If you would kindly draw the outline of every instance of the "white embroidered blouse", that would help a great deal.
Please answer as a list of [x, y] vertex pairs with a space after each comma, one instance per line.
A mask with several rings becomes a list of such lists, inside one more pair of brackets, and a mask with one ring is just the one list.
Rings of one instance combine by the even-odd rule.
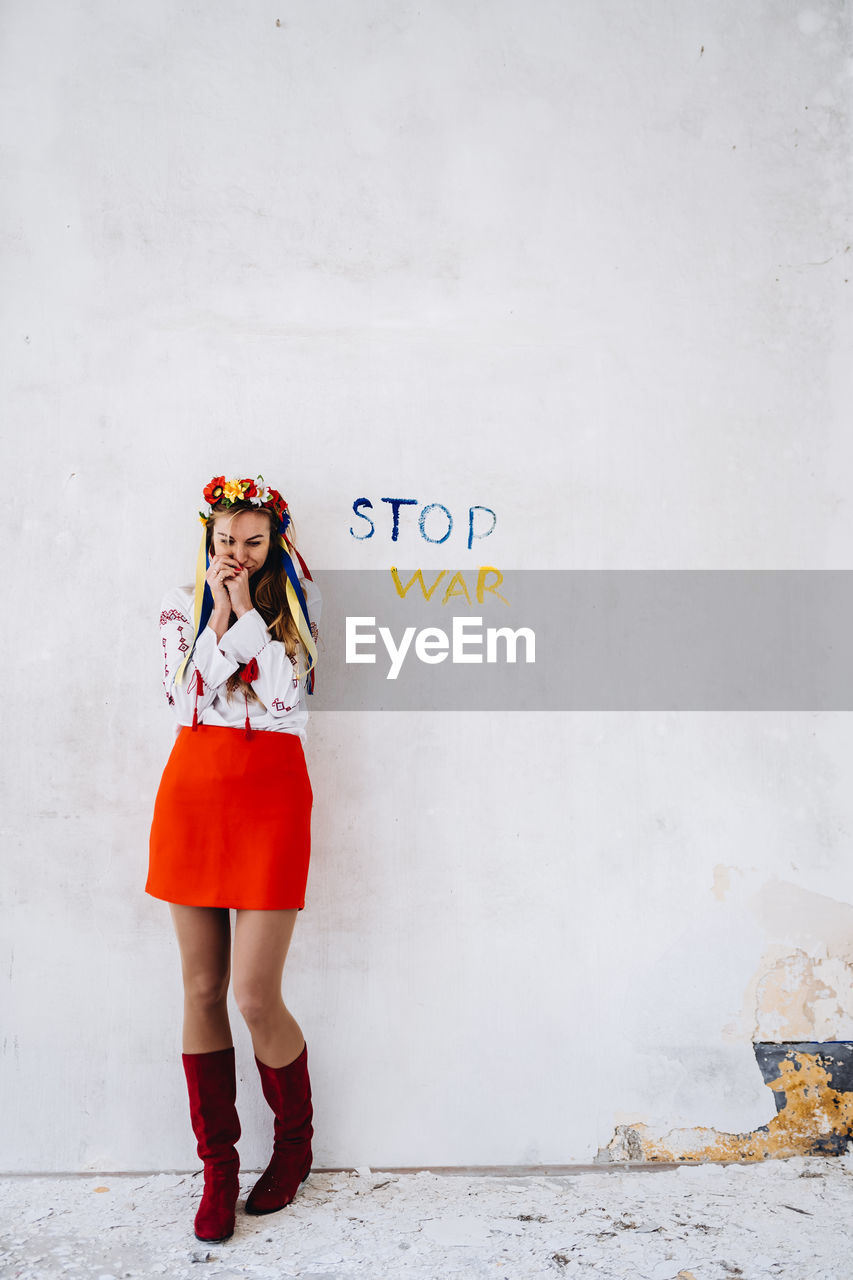
[[[282, 642], [273, 639], [257, 609], [246, 612], [218, 640], [210, 625], [199, 636], [191, 662], [187, 664], [181, 685], [175, 685], [175, 675], [192, 643], [193, 631], [194, 587], [174, 587], [166, 593], [161, 604], [160, 629], [164, 660], [163, 684], [167, 699], [177, 715], [176, 737], [182, 726], [191, 726], [196, 709], [199, 724], [244, 729], [247, 711], [251, 729], [295, 733], [305, 743], [308, 718], [305, 678], [299, 679], [295, 656], [290, 658]], [[246, 700], [239, 690], [227, 699], [225, 683], [242, 663], [247, 663], [255, 658], [259, 676], [250, 682], [260, 701]], [[322, 599], [314, 581], [300, 579], [316, 644]], [[196, 670], [200, 673], [204, 690], [197, 693]]]

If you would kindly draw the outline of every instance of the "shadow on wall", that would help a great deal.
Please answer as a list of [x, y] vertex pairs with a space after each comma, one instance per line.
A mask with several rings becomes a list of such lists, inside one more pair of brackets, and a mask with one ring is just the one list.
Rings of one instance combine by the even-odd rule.
[[853, 1135], [853, 1041], [754, 1043], [754, 1051], [765, 1082], [774, 1092], [777, 1114], [769, 1122], [748, 1133], [720, 1133], [712, 1128], [700, 1127], [673, 1129], [657, 1137], [646, 1124], [618, 1125], [607, 1148], [611, 1161], [675, 1161], [687, 1163], [717, 1161], [754, 1161], [795, 1156], [843, 1154]]

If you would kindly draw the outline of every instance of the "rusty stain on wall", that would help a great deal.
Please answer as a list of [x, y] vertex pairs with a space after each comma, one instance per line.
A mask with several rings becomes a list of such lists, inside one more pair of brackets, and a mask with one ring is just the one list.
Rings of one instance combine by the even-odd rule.
[[687, 1162], [729, 1161], [758, 1161], [766, 1159], [819, 1154], [840, 1154], [853, 1133], [853, 1092], [834, 1088], [830, 1069], [832, 1050], [828, 1045], [825, 1052], [809, 1053], [791, 1049], [779, 1065], [779, 1075], [767, 1085], [783, 1098], [783, 1105], [772, 1120], [749, 1133], [720, 1133], [709, 1127], [673, 1129], [657, 1137], [647, 1124], [619, 1125], [607, 1148], [612, 1160], [682, 1161]]

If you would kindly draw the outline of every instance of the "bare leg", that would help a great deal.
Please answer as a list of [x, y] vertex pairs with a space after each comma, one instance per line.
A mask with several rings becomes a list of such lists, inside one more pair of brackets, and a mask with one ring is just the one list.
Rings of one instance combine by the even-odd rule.
[[255, 1055], [265, 1065], [276, 1068], [289, 1064], [299, 1056], [305, 1043], [300, 1027], [283, 1003], [281, 989], [283, 970], [297, 916], [298, 910], [258, 910], [238, 909], [236, 919], [234, 950], [234, 993], [236, 1001], [251, 1033]]
[[230, 972], [231, 929], [228, 909], [169, 904], [181, 955], [184, 994], [183, 1053], [206, 1053], [232, 1047], [233, 1042], [227, 1009], [227, 996]]

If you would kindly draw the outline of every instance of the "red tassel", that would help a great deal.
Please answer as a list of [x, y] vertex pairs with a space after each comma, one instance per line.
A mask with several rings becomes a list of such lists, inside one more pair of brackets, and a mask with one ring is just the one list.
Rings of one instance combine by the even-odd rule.
[[256, 659], [252, 658], [245, 666], [241, 674], [241, 679], [247, 684], [259, 678], [259, 669]]
[[196, 731], [198, 727], [198, 710], [197, 706], [199, 694], [204, 692], [204, 682], [200, 672], [197, 668], [194, 674], [195, 684], [195, 704], [192, 723], [192, 730]]
[[246, 714], [244, 731], [246, 739], [251, 739], [252, 735], [250, 727], [250, 723], [248, 707], [248, 693], [245, 691], [246, 709]]

